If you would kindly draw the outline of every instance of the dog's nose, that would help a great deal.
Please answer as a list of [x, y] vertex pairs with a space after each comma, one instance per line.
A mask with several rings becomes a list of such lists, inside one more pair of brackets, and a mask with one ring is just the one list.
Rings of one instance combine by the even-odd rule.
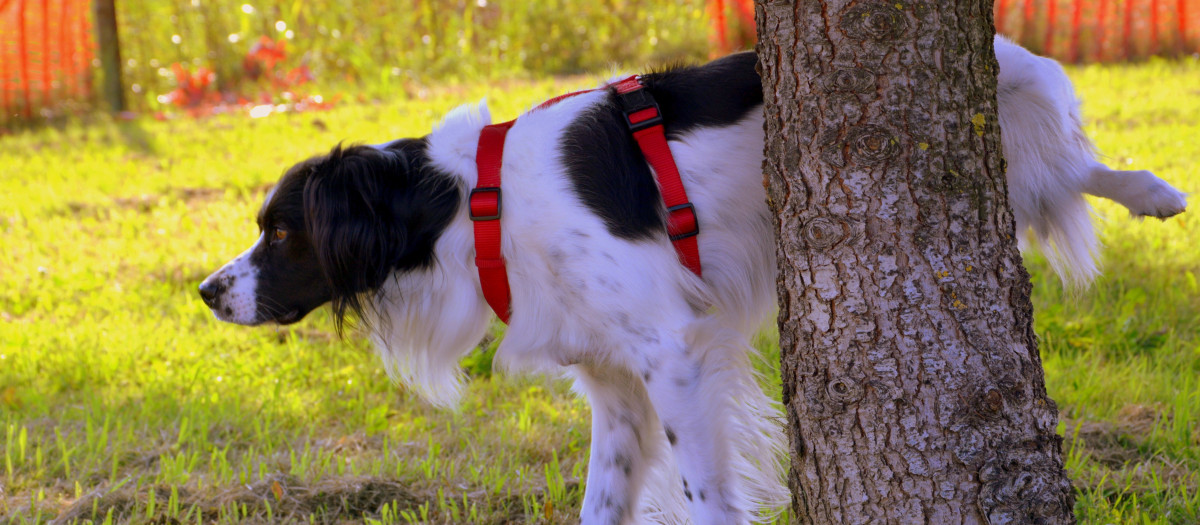
[[199, 287], [199, 294], [206, 305], [211, 308], [216, 308], [218, 303], [219, 296], [224, 287], [218, 283], [218, 280], [210, 277], [201, 283]]

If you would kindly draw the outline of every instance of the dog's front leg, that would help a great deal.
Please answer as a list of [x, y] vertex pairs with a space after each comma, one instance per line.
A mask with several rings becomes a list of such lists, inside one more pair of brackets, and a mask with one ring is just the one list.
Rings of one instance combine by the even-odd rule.
[[594, 365], [578, 365], [573, 368], [578, 387], [586, 393], [592, 409], [592, 439], [585, 496], [581, 513], [581, 523], [587, 525], [619, 525], [632, 522], [638, 511], [639, 494], [646, 474], [648, 464], [653, 458], [653, 442], [649, 432], [660, 432], [658, 422], [641, 380], [627, 371], [614, 367]]
[[660, 420], [681, 476], [680, 484], [695, 525], [731, 525], [747, 523], [746, 498], [739, 495], [738, 480], [732, 468], [732, 438], [725, 432], [729, 422], [729, 405], [726, 381], [732, 372], [706, 343], [690, 346], [680, 341], [677, 346], [665, 345], [651, 349], [655, 354], [650, 361], [661, 363], [658, 373], [648, 375], [645, 385]]

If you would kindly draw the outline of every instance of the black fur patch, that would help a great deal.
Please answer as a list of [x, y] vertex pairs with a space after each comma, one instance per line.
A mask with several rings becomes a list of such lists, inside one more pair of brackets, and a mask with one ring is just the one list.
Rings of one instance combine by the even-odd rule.
[[[567, 170], [576, 194], [589, 210], [601, 218], [612, 235], [629, 240], [645, 240], [664, 233], [665, 227], [661, 198], [652, 174], [626, 123], [614, 91], [610, 90], [609, 100], [589, 110], [566, 129], [560, 145], [561, 160]], [[763, 98], [761, 81], [756, 69], [757, 59], [755, 53], [741, 53], [720, 59], [702, 66], [672, 68], [644, 75], [641, 80], [661, 108], [666, 136], [670, 139], [697, 128], [733, 125], [761, 105]]]
[[560, 146], [561, 160], [566, 168], [576, 194], [589, 210], [601, 218], [612, 235], [627, 240], [646, 240], [660, 234], [665, 227], [659, 193], [651, 172], [627, 127], [621, 110], [611, 101], [589, 110], [565, 130]]
[[[304, 188], [311, 165], [312, 158], [290, 168], [280, 180], [258, 214], [257, 223], [263, 237], [249, 257], [251, 265], [257, 270], [255, 293], [256, 301], [256, 317], [259, 322], [277, 322], [285, 324], [297, 321], [314, 309], [329, 301], [331, 296], [330, 286], [322, 272], [310, 236], [306, 230], [303, 200]], [[276, 229], [288, 232], [285, 240], [277, 241], [272, 238]]]
[[744, 52], [727, 56], [700, 66], [675, 67], [643, 75], [640, 80], [657, 102], [662, 113], [666, 134], [671, 139], [697, 128], [733, 125], [744, 118], [763, 103], [763, 93], [761, 79], [757, 71], [757, 55], [753, 52]]

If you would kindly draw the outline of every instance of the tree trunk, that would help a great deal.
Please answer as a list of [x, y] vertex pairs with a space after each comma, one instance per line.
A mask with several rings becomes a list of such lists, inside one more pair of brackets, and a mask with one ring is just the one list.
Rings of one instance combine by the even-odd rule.
[[115, 4], [115, 0], [95, 0], [93, 7], [93, 13], [95, 20], [98, 54], [103, 74], [103, 87], [104, 97], [112, 113], [120, 112], [126, 109], [121, 77], [122, 64], [121, 60]]
[[758, 51], [766, 101], [766, 184], [777, 222], [783, 391], [791, 432], [791, 485], [795, 517], [809, 523], [1072, 523], [1074, 495], [1064, 469], [1055, 405], [1046, 395], [1042, 367], [1031, 323], [1030, 283], [1015, 244], [1013, 215], [1008, 205], [998, 123], [991, 1], [931, 2], [848, 0], [758, 0]]

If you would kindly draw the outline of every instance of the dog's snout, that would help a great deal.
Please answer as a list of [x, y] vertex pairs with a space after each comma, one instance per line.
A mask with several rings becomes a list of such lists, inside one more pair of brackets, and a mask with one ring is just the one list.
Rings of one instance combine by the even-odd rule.
[[217, 308], [219, 301], [219, 297], [226, 287], [218, 281], [220, 279], [215, 279], [214, 276], [207, 279], [200, 284], [199, 289], [199, 294], [206, 305], [211, 308]]

